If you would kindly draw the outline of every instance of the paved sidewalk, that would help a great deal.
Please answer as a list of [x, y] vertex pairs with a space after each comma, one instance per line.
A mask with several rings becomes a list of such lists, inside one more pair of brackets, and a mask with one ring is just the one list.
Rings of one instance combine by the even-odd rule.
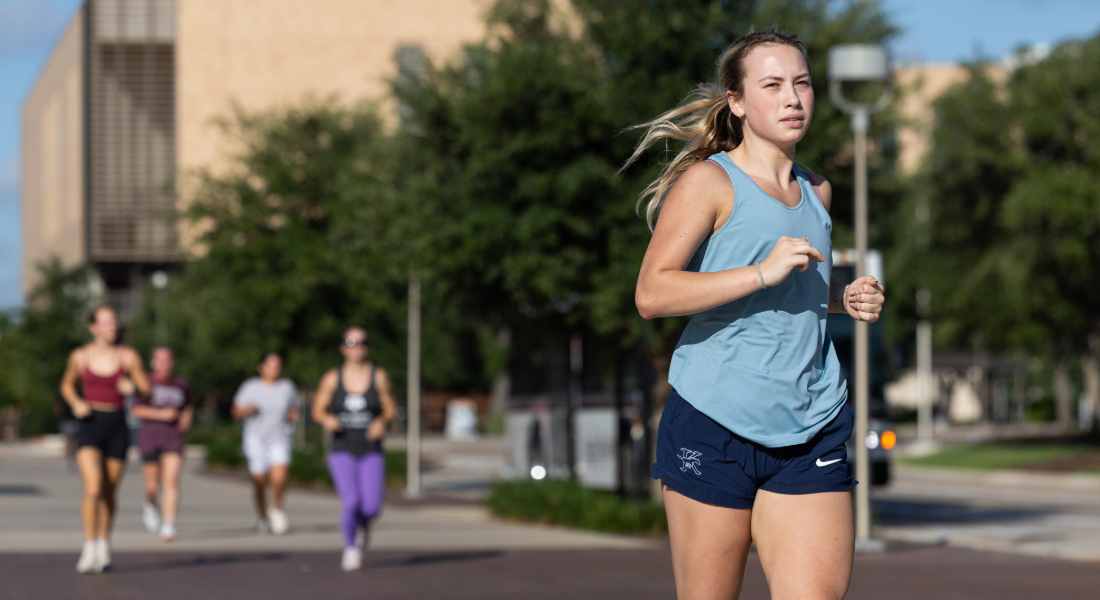
[[[257, 536], [252, 529], [255, 521], [249, 482], [243, 474], [204, 475], [200, 460], [188, 459], [182, 482], [182, 505], [177, 524], [179, 536], [176, 542], [163, 544], [141, 526], [142, 478], [139, 462], [130, 460], [119, 496], [120, 503], [113, 543], [115, 551], [208, 552], [307, 551], [339, 549], [342, 544], [338, 528], [339, 500], [332, 491], [288, 490], [287, 509], [292, 528], [289, 536]], [[488, 487], [486, 452], [496, 452], [490, 442], [482, 445], [480, 459], [475, 446], [463, 446], [467, 454], [454, 453], [461, 468], [446, 467], [455, 457], [432, 456], [436, 469], [424, 475], [429, 497], [442, 498], [445, 502], [389, 502], [373, 528], [370, 547], [376, 550], [400, 550], [623, 549], [653, 548], [655, 539], [594, 533], [564, 528], [510, 523], [492, 517], [475, 499]], [[78, 501], [83, 489], [78, 475], [51, 453], [8, 448], [0, 457], [0, 552], [77, 552], [83, 539], [78, 512]]]
[[1100, 562], [1100, 476], [1062, 475], [1012, 471], [984, 472], [898, 467], [890, 487], [873, 492], [875, 513], [881, 524], [877, 531], [884, 539], [1057, 558]]

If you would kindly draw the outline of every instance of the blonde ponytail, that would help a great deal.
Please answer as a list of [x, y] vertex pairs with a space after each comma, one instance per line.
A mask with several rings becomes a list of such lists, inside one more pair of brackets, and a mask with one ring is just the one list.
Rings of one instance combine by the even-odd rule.
[[684, 146], [671, 162], [666, 163], [659, 176], [641, 192], [637, 205], [640, 214], [644, 204], [647, 223], [652, 230], [666, 194], [687, 169], [717, 153], [731, 151], [743, 142], [742, 121], [733, 115], [726, 97], [727, 90], [740, 97], [744, 92], [745, 67], [744, 59], [754, 47], [767, 44], [780, 44], [793, 46], [805, 54], [804, 45], [797, 36], [783, 34], [773, 25], [768, 31], [750, 32], [732, 43], [723, 53], [718, 62], [717, 83], [701, 84], [677, 107], [648, 122], [628, 129], [644, 129], [645, 133], [620, 171], [624, 170], [639, 159], [654, 142], [673, 140], [685, 142]]

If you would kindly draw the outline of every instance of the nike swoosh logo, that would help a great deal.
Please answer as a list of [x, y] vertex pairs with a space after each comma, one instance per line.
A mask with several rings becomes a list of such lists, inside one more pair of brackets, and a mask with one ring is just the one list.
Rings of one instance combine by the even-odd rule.
[[843, 459], [836, 459], [825, 462], [824, 463], [819, 457], [816, 461], [816, 466], [820, 467], [824, 467], [834, 463], [838, 462]]

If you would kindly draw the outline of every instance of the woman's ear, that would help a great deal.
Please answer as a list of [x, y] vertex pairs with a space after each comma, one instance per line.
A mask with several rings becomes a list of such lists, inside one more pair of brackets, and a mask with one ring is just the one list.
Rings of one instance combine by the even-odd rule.
[[740, 103], [740, 99], [731, 91], [726, 91], [726, 97], [727, 103], [733, 115], [739, 119], [744, 118], [744, 110]]

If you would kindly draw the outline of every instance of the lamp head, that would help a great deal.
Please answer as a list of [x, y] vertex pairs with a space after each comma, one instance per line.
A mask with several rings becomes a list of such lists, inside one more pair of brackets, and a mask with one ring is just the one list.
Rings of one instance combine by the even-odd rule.
[[879, 46], [865, 45], [840, 45], [830, 49], [828, 59], [829, 80], [843, 82], [849, 81], [858, 82], [885, 82], [889, 77], [889, 70], [888, 57], [885, 49]]

